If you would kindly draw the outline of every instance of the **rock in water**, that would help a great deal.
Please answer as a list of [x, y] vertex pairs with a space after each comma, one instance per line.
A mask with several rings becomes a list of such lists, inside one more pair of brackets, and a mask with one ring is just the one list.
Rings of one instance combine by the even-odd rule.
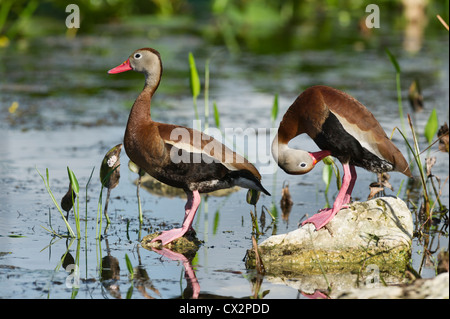
[[310, 274], [359, 272], [363, 266], [373, 265], [381, 271], [388, 271], [390, 275], [403, 273], [411, 255], [411, 245], [413, 233], [413, 223], [411, 213], [404, 202], [400, 199], [393, 197], [383, 197], [364, 202], [354, 202], [349, 207], [340, 211], [326, 227], [316, 231], [314, 224], [306, 224], [302, 227], [286, 234], [272, 236], [268, 238], [259, 245], [263, 262], [266, 268], [266, 274], [286, 277]]
[[[170, 250], [184, 255], [187, 257], [194, 258], [199, 248], [203, 242], [198, 239], [194, 231], [188, 231], [185, 235], [171, 242], [164, 246], [166, 248]], [[153, 238], [157, 237], [161, 233], [157, 232], [152, 234], [147, 235], [142, 239], [141, 243], [142, 247], [149, 250], [156, 249], [162, 249], [161, 242], [151, 242]]]

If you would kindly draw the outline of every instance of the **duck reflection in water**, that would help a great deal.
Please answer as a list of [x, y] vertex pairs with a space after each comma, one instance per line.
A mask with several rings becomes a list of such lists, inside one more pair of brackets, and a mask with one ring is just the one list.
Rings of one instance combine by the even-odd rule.
[[185, 278], [188, 285], [184, 291], [183, 296], [185, 298], [198, 299], [200, 292], [200, 286], [196, 277], [194, 270], [190, 261], [187, 257], [180, 253], [178, 253], [166, 248], [159, 249], [152, 247], [151, 249], [155, 252], [165, 257], [175, 261], [181, 261], [185, 270]]

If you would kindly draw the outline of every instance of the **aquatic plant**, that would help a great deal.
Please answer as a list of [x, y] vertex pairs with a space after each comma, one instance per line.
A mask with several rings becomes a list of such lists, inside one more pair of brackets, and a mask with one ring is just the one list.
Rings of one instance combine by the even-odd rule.
[[336, 178], [336, 183], [337, 189], [338, 191], [341, 187], [341, 181], [339, 168], [337, 166], [335, 162], [331, 156], [326, 156], [322, 161], [324, 165], [322, 171], [322, 179], [326, 186], [324, 194], [325, 196], [326, 203], [326, 207], [324, 207], [329, 209], [330, 205], [328, 201], [328, 193], [331, 182], [332, 181], [333, 173]]
[[200, 95], [201, 86], [200, 81], [193, 54], [189, 51], [189, 61], [190, 77], [190, 81], [191, 95], [192, 95], [195, 114], [195, 118], [199, 121], [199, 116], [197, 106], [197, 100], [199, 93]]
[[134, 275], [133, 267], [128, 255], [129, 254], [125, 254], [125, 259], [128, 272], [131, 280], [133, 279]]
[[[401, 134], [407, 147], [411, 169], [414, 167], [413, 164], [417, 167], [420, 179], [422, 204], [421, 202], [414, 203], [410, 201], [417, 211], [425, 217], [421, 227], [425, 226], [426, 230], [430, 229], [434, 209], [438, 206], [440, 212], [448, 212], [448, 209], [440, 202], [441, 186], [437, 189], [433, 179], [439, 179], [435, 176], [431, 172], [430, 158], [427, 157], [424, 164], [421, 158], [422, 154], [440, 140], [440, 136], [435, 141], [434, 139], [439, 128], [438, 119], [436, 109], [432, 110], [425, 126], [423, 134], [429, 146], [425, 150], [421, 151], [419, 145], [419, 136], [409, 113], [407, 117], [413, 141], [410, 143], [406, 135], [406, 129], [404, 124], [400, 76], [401, 78], [401, 68], [395, 56], [386, 48], [386, 52], [396, 72], [396, 85], [398, 109], [401, 123], [401, 129], [396, 128]], [[412, 105], [416, 102], [410, 100], [420, 94], [418, 90], [418, 84], [413, 83], [408, 96]], [[419, 102], [423, 105], [423, 99]], [[431, 185], [431, 190], [428, 182], [429, 181]], [[413, 111], [417, 110], [413, 108]]]
[[122, 143], [115, 146], [108, 151], [105, 155], [101, 164], [100, 171], [100, 179], [102, 186], [108, 188], [107, 194], [104, 211], [104, 214], [107, 220], [107, 224], [110, 225], [110, 220], [107, 212], [110, 195], [112, 189], [116, 187], [119, 183], [120, 175], [120, 155], [122, 147]]
[[399, 116], [402, 130], [405, 131], [405, 126], [404, 122], [403, 109], [402, 99], [401, 86], [401, 69], [399, 64], [396, 58], [391, 52], [388, 48], [385, 48], [387, 54], [391, 62], [395, 69], [396, 79], [396, 85], [397, 99]]
[[16, 37], [30, 19], [36, 10], [40, 2], [36, 0], [25, 1], [9, 0], [2, 0], [2, 3], [0, 7], [0, 48], [9, 44], [10, 40], [15, 39]]
[[[81, 238], [80, 211], [80, 206], [79, 202], [80, 194], [79, 195], [80, 189], [79, 184], [74, 172], [68, 167], [67, 168], [68, 175], [70, 184], [68, 192], [64, 195], [60, 206], [56, 200], [50, 187], [50, 183], [49, 174], [48, 168], [46, 168], [46, 177], [44, 177], [36, 167], [35, 169], [43, 181], [47, 191], [51, 198], [55, 206], [59, 212], [65, 224], [69, 234], [69, 237], [73, 237], [79, 239]], [[74, 214], [76, 227], [76, 235], [69, 224], [66, 216], [69, 217], [68, 212], [72, 206]], [[50, 230], [44, 227], [42, 227], [54, 235], [60, 237], [64, 237], [52, 229]], [[86, 199], [87, 197], [87, 189], [91, 179], [94, 169], [93, 169], [86, 185]], [[66, 208], [70, 207], [68, 210], [64, 209], [68, 214], [64, 217], [62, 206]], [[87, 199], [86, 201], [86, 221], [87, 219]], [[51, 218], [49, 212], [49, 222], [51, 226]], [[71, 201], [71, 203], [67, 204], [68, 201]], [[76, 200], [76, 207], [75, 204], [75, 198]]]
[[77, 205], [75, 210], [74, 196], [72, 198], [74, 210], [74, 214], [76, 226], [77, 235], [77, 239], [81, 238], [80, 218], [80, 214], [79, 207], [80, 209], [79, 202], [79, 193], [80, 189], [77, 178], [76, 177], [73, 171], [68, 167], [67, 168], [68, 174], [71, 186], [72, 186], [73, 192], [77, 195], [76, 197]]
[[50, 187], [49, 174], [48, 168], [46, 168], [46, 177], [45, 179], [36, 166], [36, 170], [43, 181], [47, 191], [51, 198], [55, 206], [58, 210], [59, 211], [64, 222], [71, 237], [75, 237], [75, 234], [70, 226], [63, 213], [61, 208], [55, 198], [52, 192]]
[[140, 196], [140, 188], [142, 180], [142, 178], [145, 174], [145, 171], [143, 170], [130, 160], [129, 159], [128, 166], [129, 170], [137, 174], [138, 174], [137, 186], [136, 193], [138, 203], [139, 221], [142, 226], [143, 221], [143, 217], [141, 201]]
[[272, 127], [275, 127], [275, 122], [278, 116], [279, 108], [279, 104], [278, 99], [279, 101], [279, 96], [277, 92], [274, 97], [274, 98], [271, 110], [271, 119]]
[[63, 197], [61, 200], [61, 208], [67, 213], [66, 215], [66, 219], [68, 219], [70, 210], [71, 210], [73, 206], [74, 198], [76, 197], [76, 193], [74, 192], [72, 188], [72, 185], [69, 181], [69, 187], [67, 192]]
[[[401, 130], [397, 128], [404, 139], [419, 171], [420, 183], [422, 190], [421, 194], [422, 202], [412, 203], [416, 210], [416, 219], [418, 220], [422, 219], [423, 222], [416, 231], [416, 236], [429, 231], [432, 224], [432, 218], [434, 213], [439, 213], [440, 219], [444, 216], [448, 215], [448, 209], [440, 201], [440, 196], [443, 185], [438, 188], [436, 188], [432, 178], [439, 179], [431, 173], [431, 168], [433, 164], [431, 164], [430, 159], [426, 159], [427, 165], [423, 165], [422, 161], [420, 156], [427, 150], [422, 151], [420, 150], [417, 135], [413, 123], [409, 114], [408, 115], [408, 121], [413, 137], [413, 146], [409, 143], [407, 138]], [[424, 245], [424, 249], [428, 249], [428, 239]], [[427, 149], [436, 143], [439, 139], [429, 145]], [[428, 185], [429, 180], [432, 186], [432, 190], [431, 191]], [[434, 124], [428, 125], [429, 129], [433, 129]], [[439, 205], [439, 210], [436, 212], [436, 205]], [[434, 121], [433, 116], [431, 116], [431, 121]], [[434, 202], [432, 197], [434, 191]], [[420, 268], [422, 268], [423, 263], [422, 261]], [[419, 216], [424, 215], [423, 219]], [[424, 134], [430, 134], [429, 132]]]
[[438, 131], [439, 127], [437, 113], [435, 108], [434, 107], [429, 117], [424, 129], [424, 135], [429, 145], [431, 145], [435, 136]]

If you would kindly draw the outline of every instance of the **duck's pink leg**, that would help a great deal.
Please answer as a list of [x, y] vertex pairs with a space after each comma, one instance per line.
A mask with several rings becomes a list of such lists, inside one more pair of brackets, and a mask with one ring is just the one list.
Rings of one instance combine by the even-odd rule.
[[[349, 207], [346, 205], [349, 204], [351, 199], [351, 195], [357, 178], [356, 171], [354, 166], [350, 166], [351, 179], [349, 183], [349, 186], [346, 193], [344, 198], [343, 205], [341, 208], [341, 209]], [[333, 209], [331, 208], [323, 208], [325, 209], [320, 209], [319, 212], [323, 212], [330, 211]]]
[[344, 172], [343, 180], [341, 188], [336, 198], [332, 209], [327, 209], [320, 212], [314, 215], [303, 222], [302, 226], [307, 223], [313, 223], [317, 231], [324, 226], [333, 219], [333, 218], [342, 207], [350, 201], [351, 193], [356, 180], [356, 174], [353, 178], [352, 173], [355, 173], [354, 167], [347, 164], [343, 164]]
[[190, 229], [194, 219], [196, 212], [201, 201], [201, 197], [198, 191], [193, 192], [188, 194], [188, 201], [185, 207], [185, 215], [182, 227], [180, 228], [175, 228], [171, 230], [164, 231], [158, 236], [150, 242], [161, 241], [162, 245], [165, 245], [181, 237]]
[[[194, 197], [192, 193], [188, 194], [187, 195], [187, 201], [185, 205], [185, 215], [183, 221], [183, 225], [184, 223], [190, 214], [190, 213], [192, 209]], [[191, 224], [189, 227], [188, 231], [189, 231], [193, 230], [192, 225], [192, 221]], [[198, 207], [200, 203], [200, 195], [199, 197], [199, 202], [197, 206]], [[197, 209], [198, 208], [194, 209], [197, 210]], [[195, 211], [194, 214], [196, 213]]]
[[351, 197], [352, 192], [356, 181], [357, 176], [355, 167], [352, 165], [349, 166], [350, 170], [351, 180], [350, 180], [348, 189], [347, 190], [346, 195], [345, 195], [343, 204], [345, 205], [349, 203], [350, 203]]

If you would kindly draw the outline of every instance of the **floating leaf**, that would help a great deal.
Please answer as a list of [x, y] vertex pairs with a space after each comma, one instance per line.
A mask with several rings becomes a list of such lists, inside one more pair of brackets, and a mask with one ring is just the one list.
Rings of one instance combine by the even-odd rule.
[[433, 138], [437, 132], [439, 127], [438, 123], [438, 119], [436, 109], [433, 109], [431, 113], [427, 123], [426, 124], [424, 134], [429, 144], [431, 144], [433, 139]]

